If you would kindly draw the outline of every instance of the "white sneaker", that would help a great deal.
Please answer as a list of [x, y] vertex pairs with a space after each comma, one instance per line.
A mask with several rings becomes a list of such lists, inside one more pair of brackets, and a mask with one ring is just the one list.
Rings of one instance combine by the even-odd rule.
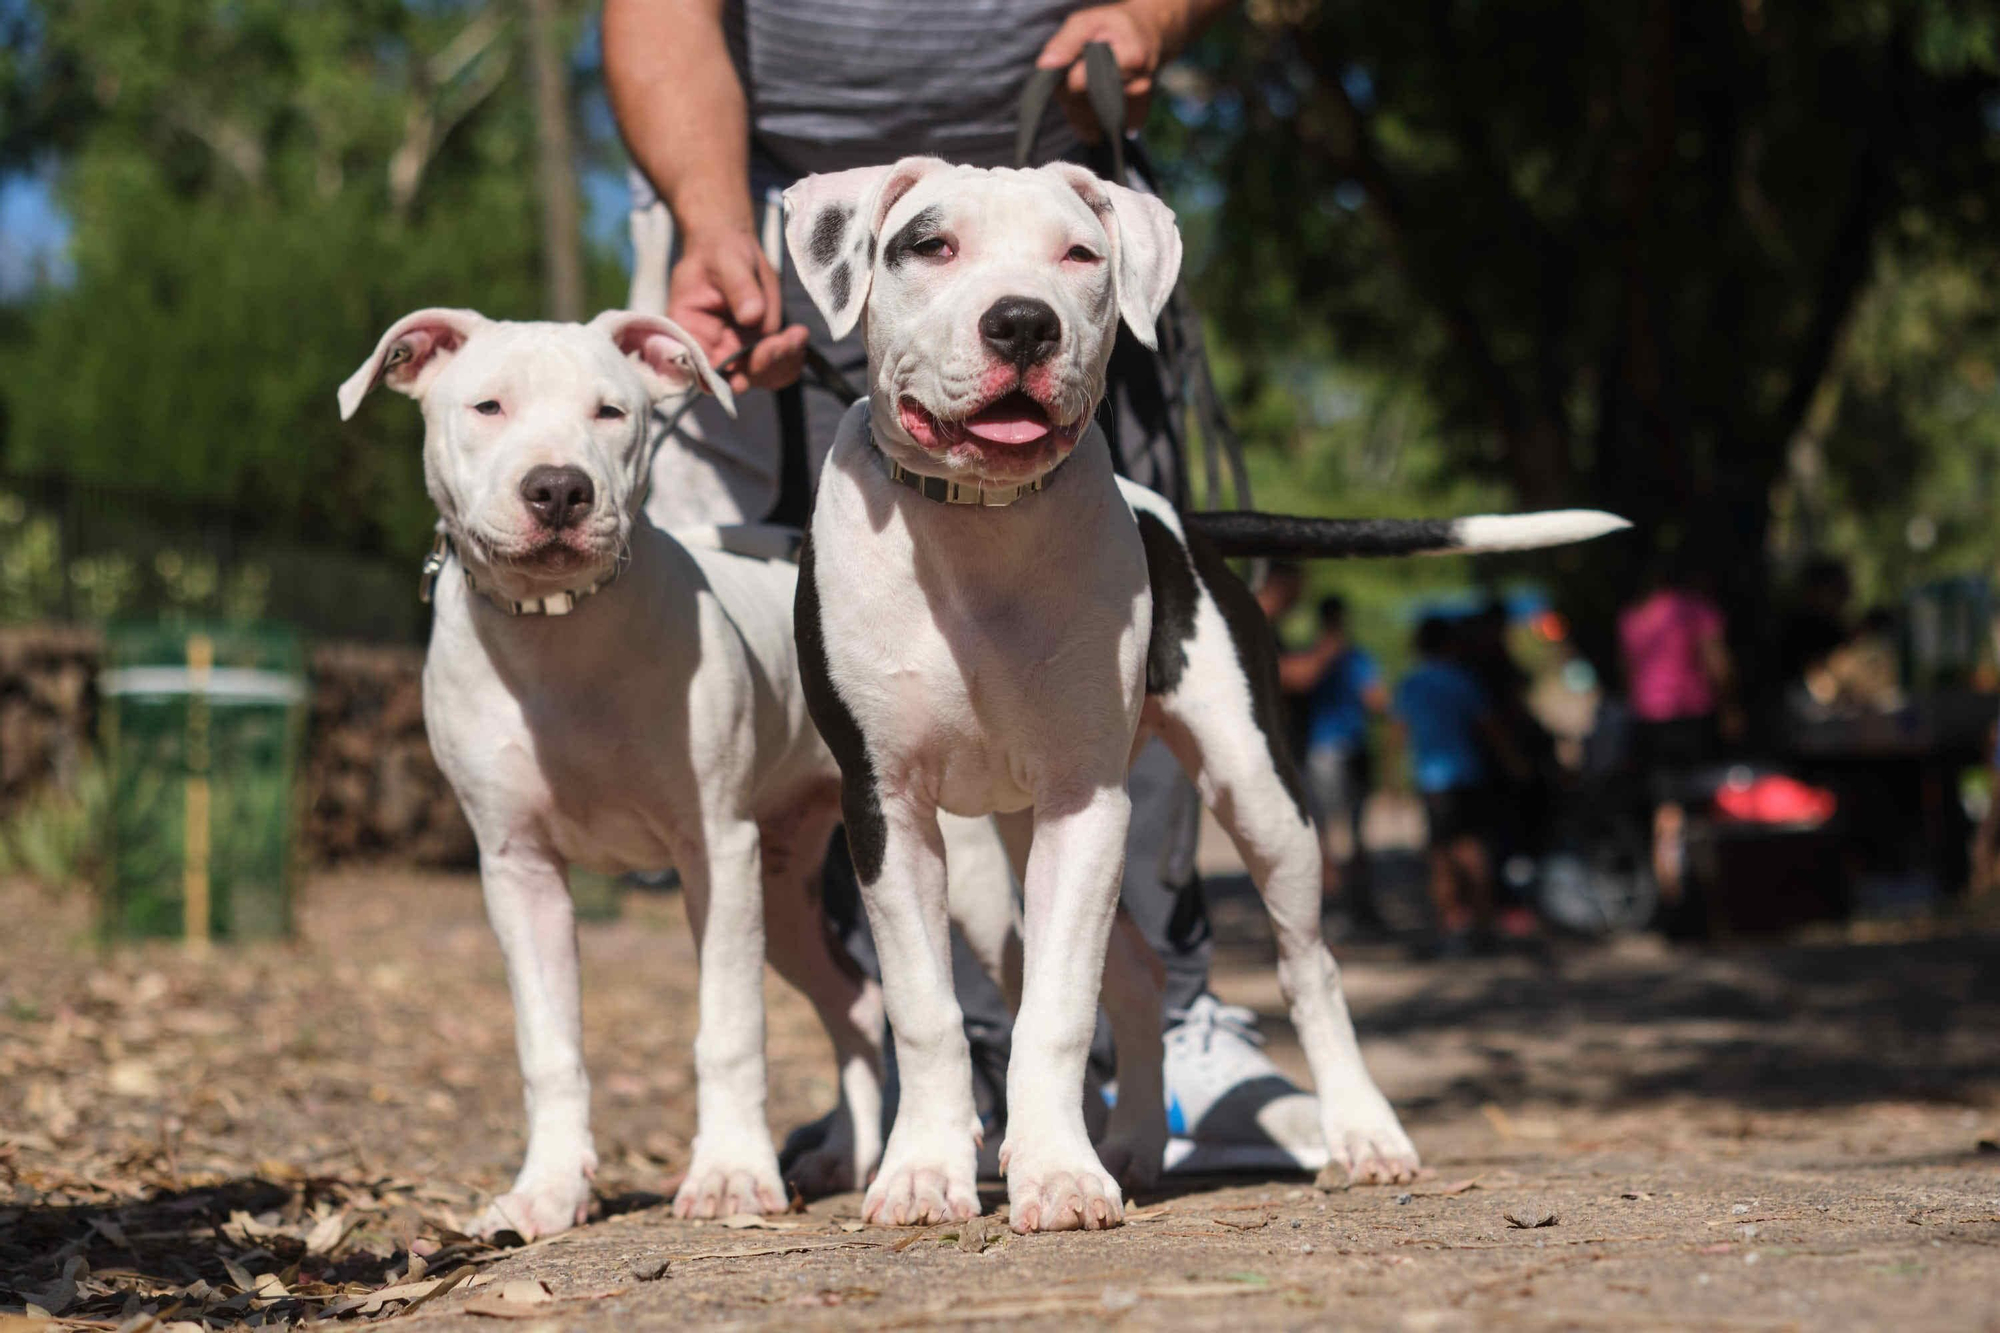
[[1321, 1133], [1316, 1099], [1286, 1078], [1265, 1054], [1253, 1011], [1223, 1004], [1206, 993], [1186, 1009], [1168, 1012], [1173, 1025], [1165, 1034], [1164, 1078], [1170, 1136], [1164, 1160], [1165, 1171], [1191, 1173], [1274, 1170], [1316, 1172], [1328, 1164], [1329, 1156]]

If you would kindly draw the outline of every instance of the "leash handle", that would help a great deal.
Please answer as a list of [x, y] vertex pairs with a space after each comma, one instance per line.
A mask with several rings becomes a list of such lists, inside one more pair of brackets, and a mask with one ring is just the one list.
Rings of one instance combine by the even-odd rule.
[[1114, 182], [1126, 183], [1124, 147], [1125, 137], [1125, 98], [1122, 79], [1112, 47], [1103, 41], [1086, 44], [1083, 56], [1086, 75], [1086, 94], [1112, 156]]
[[[1086, 77], [1086, 96], [1111, 154], [1115, 181], [1125, 182], [1125, 101], [1122, 78], [1111, 46], [1103, 42], [1090, 42], [1082, 54]], [[1035, 141], [1049, 103], [1069, 70], [1036, 68], [1024, 86], [1020, 100], [1014, 166], [1022, 169], [1030, 165]]]

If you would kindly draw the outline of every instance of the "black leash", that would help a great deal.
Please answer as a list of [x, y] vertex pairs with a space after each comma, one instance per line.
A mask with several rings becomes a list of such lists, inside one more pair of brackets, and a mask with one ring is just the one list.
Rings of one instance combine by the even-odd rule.
[[[1198, 313], [1183, 281], [1178, 280], [1158, 323], [1159, 356], [1165, 367], [1165, 393], [1169, 415], [1183, 422], [1175, 442], [1181, 469], [1186, 469], [1187, 440], [1199, 437], [1203, 453], [1204, 492], [1201, 508], [1214, 509], [1224, 504], [1224, 471], [1238, 508], [1252, 508], [1250, 482], [1241, 439], [1230, 423], [1214, 379]], [[1125, 131], [1122, 77], [1109, 44], [1094, 41], [1085, 47], [1086, 95], [1109, 153], [1108, 179], [1129, 185], [1128, 156], [1140, 179], [1150, 183], [1159, 178], [1139, 139]], [[1017, 168], [1030, 165], [1036, 139], [1050, 103], [1068, 70], [1036, 69], [1024, 87], [1019, 106], [1015, 159]]]

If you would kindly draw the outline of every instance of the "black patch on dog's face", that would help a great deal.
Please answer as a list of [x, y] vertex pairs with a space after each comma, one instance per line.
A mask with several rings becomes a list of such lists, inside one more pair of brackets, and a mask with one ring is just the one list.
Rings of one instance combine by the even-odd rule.
[[942, 205], [931, 205], [921, 210], [899, 229], [884, 249], [884, 264], [891, 270], [897, 269], [911, 257], [912, 247], [928, 239], [943, 222], [944, 212]]
[[1177, 537], [1158, 516], [1143, 510], [1134, 510], [1145, 551], [1153, 599], [1153, 618], [1146, 665], [1146, 687], [1148, 694], [1165, 695], [1177, 689], [1187, 664], [1186, 644], [1194, 638], [1198, 590], [1190, 562]]
[[863, 734], [832, 680], [825, 647], [811, 540], [809, 532], [799, 550], [799, 571], [794, 612], [794, 626], [801, 676], [801, 687], [809, 713], [841, 770], [843, 818], [855, 872], [863, 885], [872, 885], [881, 875], [886, 849], [886, 828], [876, 776]]
[[843, 261], [834, 269], [829, 278], [829, 290], [835, 309], [842, 309], [847, 305], [851, 292], [852, 282], [850, 265]]
[[840, 204], [830, 204], [823, 208], [815, 219], [809, 240], [808, 251], [813, 261], [822, 266], [831, 264], [838, 256], [841, 242], [853, 213], [852, 207]]
[[1254, 723], [1263, 734], [1271, 761], [1301, 820], [1309, 820], [1302, 780], [1286, 739], [1274, 633], [1254, 597], [1211, 544], [1190, 532], [1184, 544], [1155, 516], [1139, 511], [1137, 517], [1146, 553], [1154, 603], [1153, 622], [1147, 660], [1147, 689], [1150, 694], [1172, 694], [1187, 667], [1187, 645], [1195, 636], [1199, 585], [1215, 602], [1224, 619], [1250, 691]]

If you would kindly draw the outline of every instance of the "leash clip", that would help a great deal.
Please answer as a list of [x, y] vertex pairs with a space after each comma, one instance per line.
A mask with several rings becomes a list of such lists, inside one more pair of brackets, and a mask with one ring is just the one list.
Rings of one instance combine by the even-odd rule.
[[436, 585], [447, 561], [449, 550], [449, 537], [442, 531], [438, 531], [431, 550], [421, 566], [419, 589], [420, 601], [426, 605], [432, 602]]

